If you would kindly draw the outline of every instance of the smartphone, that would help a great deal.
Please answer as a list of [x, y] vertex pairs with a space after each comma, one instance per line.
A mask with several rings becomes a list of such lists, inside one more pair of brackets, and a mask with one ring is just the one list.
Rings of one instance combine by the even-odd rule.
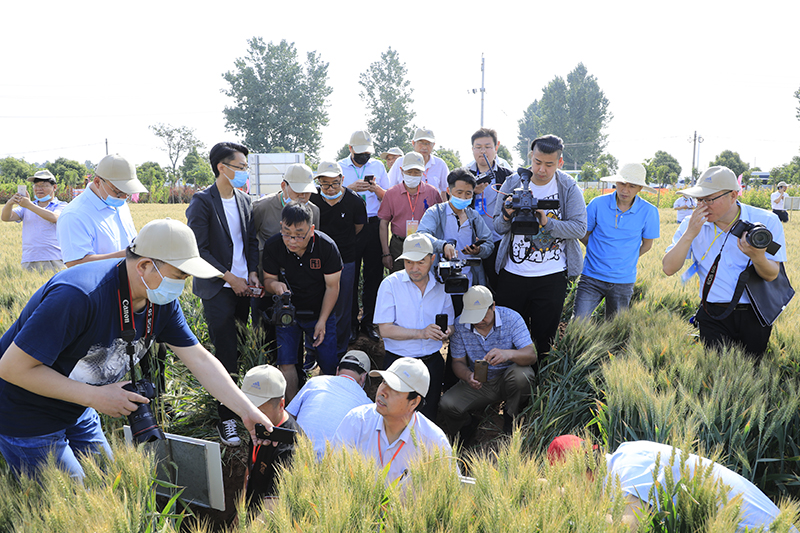
[[366, 175], [364, 178], [365, 181], [369, 183], [373, 183], [374, 181], [374, 175]]
[[486, 242], [486, 240], [484, 239], [480, 239], [473, 243], [473, 246], [480, 246]]
[[248, 285], [249, 291], [251, 295], [257, 297], [261, 296], [263, 289], [260, 287]]
[[443, 333], [447, 333], [448, 323], [448, 318], [447, 314], [437, 314], [435, 318], [435, 324], [440, 327]]
[[259, 439], [263, 439], [286, 444], [290, 444], [294, 443], [297, 431], [291, 429], [274, 426], [271, 433], [266, 432], [266, 428], [261, 424], [256, 424], [255, 429], [256, 435]]
[[479, 382], [486, 383], [488, 379], [488, 371], [489, 363], [484, 360], [476, 360], [474, 366], [474, 379]]
[[26, 185], [18, 185], [17, 189], [17, 193], [24, 196], [24, 195], [28, 195], [27, 194], [28, 189]]

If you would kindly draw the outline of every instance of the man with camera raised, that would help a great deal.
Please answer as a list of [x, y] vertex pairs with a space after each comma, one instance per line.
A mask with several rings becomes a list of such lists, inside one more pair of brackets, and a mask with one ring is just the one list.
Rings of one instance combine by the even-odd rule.
[[[708, 346], [714, 347], [733, 342], [742, 345], [747, 353], [759, 360], [766, 350], [772, 327], [761, 325], [746, 291], [736, 291], [740, 275], [752, 263], [756, 275], [766, 281], [773, 281], [779, 276], [781, 263], [786, 261], [785, 239], [782, 224], [774, 213], [738, 202], [739, 185], [735, 173], [726, 167], [714, 166], [706, 170], [698, 180], [697, 185], [680, 193], [697, 199], [698, 206], [691, 215], [681, 223], [662, 261], [663, 272], [669, 276], [677, 273], [689, 258], [692, 263], [681, 279], [685, 281], [697, 273], [701, 281], [701, 304], [695, 318], [699, 325], [700, 339]], [[768, 246], [771, 241], [781, 246], [777, 251]], [[727, 243], [732, 234], [736, 242]]]
[[143, 408], [151, 401], [137, 392], [146, 389], [141, 381], [134, 384], [122, 381], [132, 362], [137, 363], [155, 340], [166, 343], [211, 394], [238, 415], [257, 443], [266, 442], [255, 437], [255, 423], [262, 423], [270, 431], [273, 424], [240, 391], [221, 363], [200, 344], [188, 326], [177, 300], [189, 275], [206, 278], [222, 276], [220, 272], [200, 257], [194, 235], [187, 226], [177, 221], [167, 219], [153, 221], [144, 226], [126, 251], [126, 258], [88, 262], [58, 273], [34, 294], [16, 321], [0, 340], [0, 448], [0, 452], [15, 472], [35, 473], [46, 461], [49, 453], [53, 453], [58, 464], [78, 479], [84, 476], [78, 458], [82, 453], [111, 453], [96, 411], [115, 417], [129, 416]]
[[[545, 135], [534, 140], [531, 145], [531, 168], [519, 170], [504, 182], [500, 192], [505, 200], [496, 202], [494, 217], [495, 229], [502, 237], [497, 256], [496, 269], [498, 273], [497, 303], [518, 311], [529, 325], [540, 361], [548, 351], [559, 324], [567, 287], [567, 278], [580, 275], [583, 264], [583, 257], [578, 240], [585, 235], [587, 226], [586, 205], [582, 193], [574, 179], [559, 170], [563, 164], [563, 141], [555, 135]], [[553, 209], [532, 209], [531, 205], [541, 200], [558, 201], [558, 207]], [[531, 219], [521, 224], [521, 214]]]
[[[287, 321], [280, 320], [276, 325], [276, 337], [278, 345], [277, 365], [286, 378], [286, 400], [290, 402], [300, 388], [296, 366], [298, 362], [298, 350], [305, 334], [317, 352], [317, 359], [323, 374], [334, 375], [338, 361], [337, 355], [336, 318], [333, 312], [340, 289], [340, 280], [343, 263], [337, 247], [333, 240], [325, 234], [315, 230], [310, 207], [306, 204], [291, 202], [283, 208], [280, 233], [273, 236], [265, 243], [262, 259], [265, 289], [280, 298], [290, 296], [292, 300], [283, 302], [284, 312], [277, 308], [278, 319], [289, 316]], [[295, 316], [290, 316], [293, 307]], [[281, 307], [280, 299], [275, 303]]]

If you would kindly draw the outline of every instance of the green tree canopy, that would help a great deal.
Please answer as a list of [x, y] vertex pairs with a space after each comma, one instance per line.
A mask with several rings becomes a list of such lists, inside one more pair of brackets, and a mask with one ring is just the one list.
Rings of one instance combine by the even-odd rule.
[[166, 180], [166, 174], [163, 168], [156, 162], [146, 162], [136, 167], [137, 178], [141, 182], [149, 189], [154, 185], [163, 185]]
[[89, 170], [82, 164], [76, 161], [61, 157], [52, 162], [47, 162], [45, 166], [56, 178], [58, 183], [62, 186], [79, 187], [83, 186], [84, 177], [89, 174]]
[[443, 147], [435, 149], [434, 154], [444, 160], [448, 167], [449, 171], [462, 166], [459, 152]]
[[599, 172], [596, 164], [589, 162], [583, 164], [581, 168], [580, 179], [585, 184], [584, 187], [585, 189], [588, 183], [588, 182], [597, 181], [599, 178]]
[[497, 155], [507, 161], [509, 165], [513, 168], [514, 163], [513, 162], [513, 157], [510, 151], [505, 145], [501, 143], [497, 151]]
[[164, 145], [161, 149], [167, 153], [170, 161], [172, 175], [176, 180], [180, 177], [178, 174], [178, 164], [183, 154], [190, 152], [194, 148], [203, 148], [204, 144], [195, 137], [194, 129], [186, 126], [179, 126], [177, 127], [160, 123], [158, 124], [149, 126], [153, 133], [163, 141]]
[[676, 158], [664, 151], [657, 151], [653, 158], [648, 159], [643, 162], [647, 172], [646, 180], [650, 183], [664, 184], [675, 183], [680, 176], [681, 172], [681, 167]]
[[612, 154], [603, 154], [598, 157], [596, 164], [598, 171], [598, 178], [614, 175], [618, 170], [618, 161]]
[[[800, 102], [800, 89], [799, 89], [794, 93], [794, 97]], [[800, 119], [800, 104], [796, 109], [797, 112], [796, 117], [799, 121]]]
[[299, 63], [294, 44], [282, 40], [279, 44], [266, 43], [259, 36], [248, 40], [249, 48], [246, 57], [235, 59], [235, 69], [224, 73], [223, 77], [230, 86], [222, 92], [235, 101], [235, 106], [223, 109], [227, 128], [243, 136], [244, 142], [252, 152], [270, 153], [280, 146], [292, 152], [303, 152], [316, 159], [321, 143], [321, 129], [328, 124], [327, 100], [333, 90], [327, 84], [327, 73], [328, 63], [322, 61], [316, 52], [308, 52], [304, 66]]
[[523, 159], [527, 160], [529, 141], [543, 134], [556, 134], [564, 140], [565, 148], [563, 155], [566, 168], [580, 168], [584, 162], [595, 161], [606, 146], [606, 135], [602, 132], [613, 117], [608, 109], [609, 103], [599, 86], [595, 77], [589, 74], [583, 63], [579, 63], [568, 75], [566, 80], [557, 75], [543, 90], [542, 99], [530, 105], [519, 122], [518, 148]]
[[406, 79], [407, 71], [405, 64], [400, 61], [398, 52], [389, 47], [381, 56], [380, 61], [373, 62], [360, 77], [359, 83], [362, 88], [360, 96], [367, 106], [369, 113], [367, 124], [377, 151], [382, 151], [398, 145], [405, 153], [411, 149], [409, 141], [413, 133], [410, 124], [416, 114], [409, 108], [414, 101], [412, 97], [413, 90], [410, 86], [410, 82]]
[[738, 176], [747, 172], [749, 168], [749, 164], [743, 162], [738, 153], [730, 150], [723, 150], [714, 160], [709, 163], [709, 166], [724, 166], [730, 169]]
[[344, 145], [339, 151], [336, 156], [336, 160], [339, 161], [346, 158], [350, 156], [349, 145], [350, 144], [346, 143]]
[[207, 157], [199, 153], [195, 146], [187, 155], [184, 159], [180, 171], [185, 183], [201, 187], [209, 185], [214, 182], [215, 178]]
[[39, 170], [35, 165], [28, 163], [22, 159], [17, 159], [10, 156], [0, 160], [0, 182], [5, 183], [16, 183], [25, 180]]

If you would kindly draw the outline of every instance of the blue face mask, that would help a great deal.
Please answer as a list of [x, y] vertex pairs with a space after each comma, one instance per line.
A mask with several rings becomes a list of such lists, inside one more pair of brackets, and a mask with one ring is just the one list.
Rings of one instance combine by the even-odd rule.
[[240, 188], [246, 185], [247, 181], [249, 177], [249, 172], [242, 170], [234, 170], [234, 179], [230, 180], [233, 187], [236, 188]]
[[[103, 201], [109, 206], [116, 208], [121, 206], [125, 204], [125, 199], [116, 198], [106, 191], [108, 195]], [[105, 181], [103, 181], [104, 187], [105, 185]]]
[[338, 198], [342, 196], [344, 192], [341, 188], [340, 191], [335, 195], [328, 195], [323, 192], [320, 192], [321, 196], [326, 199], [331, 200], [337, 199]]
[[472, 202], [472, 199], [462, 199], [451, 195], [450, 202], [454, 208], [458, 210], [462, 210], [469, 206]]
[[140, 277], [146, 288], [147, 292], [147, 297], [150, 302], [156, 305], [166, 305], [177, 299], [183, 291], [185, 284], [184, 280], [177, 280], [165, 277], [161, 274], [154, 261], [153, 265], [162, 280], [157, 289], [150, 289], [147, 284], [141, 276]]
[[39, 202], [45, 202], [51, 200], [52, 196], [53, 195], [49, 195], [41, 198], [36, 198], [36, 201]]

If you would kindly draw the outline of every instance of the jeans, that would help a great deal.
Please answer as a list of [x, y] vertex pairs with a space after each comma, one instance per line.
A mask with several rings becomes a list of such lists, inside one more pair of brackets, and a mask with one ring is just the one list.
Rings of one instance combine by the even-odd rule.
[[110, 459], [113, 454], [102, 430], [99, 416], [94, 409], [88, 407], [73, 425], [57, 432], [31, 437], [15, 437], [0, 435], [0, 452], [16, 474], [24, 473], [33, 476], [45, 465], [49, 453], [53, 453], [59, 466], [74, 478], [83, 479], [84, 472], [78, 460], [78, 456], [91, 453], [99, 454], [102, 450]]
[[585, 318], [590, 317], [595, 309], [605, 297], [605, 316], [607, 320], [620, 311], [629, 307], [635, 283], [614, 283], [602, 281], [585, 275], [581, 275], [576, 292], [574, 307], [574, 318]]
[[[276, 365], [291, 365], [298, 364], [298, 351], [304, 334], [310, 342], [313, 337], [314, 330], [318, 320], [314, 319], [305, 320], [296, 318], [295, 324], [287, 327], [275, 327], [278, 352]], [[339, 362], [337, 353], [336, 318], [332, 313], [328, 318], [325, 325], [325, 335], [321, 344], [315, 348], [318, 362], [322, 373], [328, 375], [334, 375]]]

